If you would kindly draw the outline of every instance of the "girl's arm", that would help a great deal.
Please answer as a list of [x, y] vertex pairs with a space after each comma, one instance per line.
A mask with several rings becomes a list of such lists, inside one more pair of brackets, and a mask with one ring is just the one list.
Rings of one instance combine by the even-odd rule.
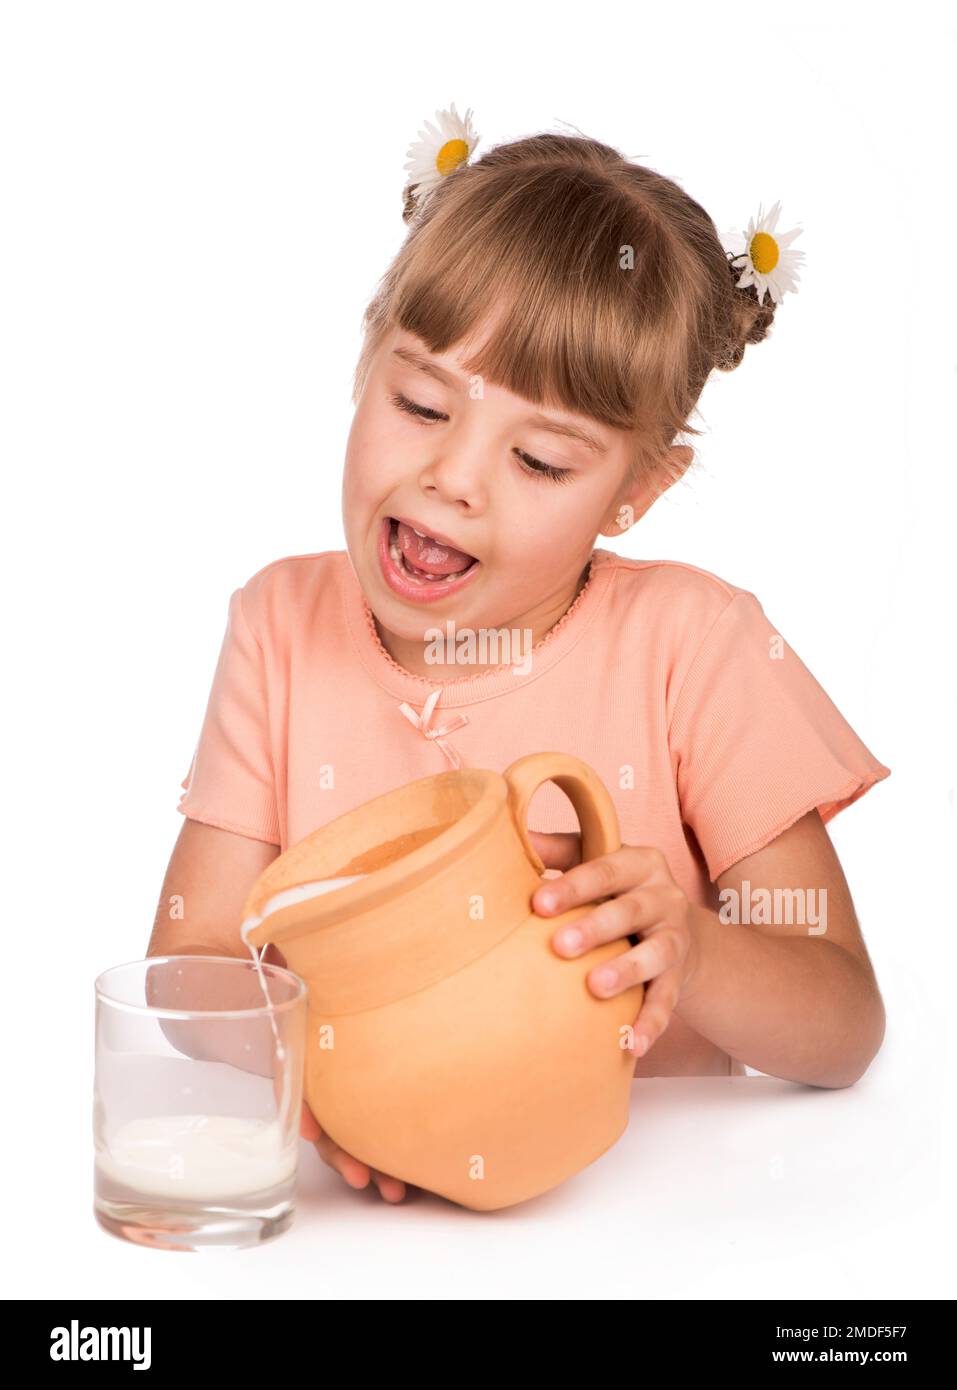
[[[849, 1086], [862, 1075], [881, 1046], [885, 1028], [884, 1007], [841, 864], [816, 808], [762, 849], [733, 865], [716, 879], [724, 903], [719, 913], [689, 905], [691, 942], [688, 963], [675, 1011], [687, 1024], [746, 1065], [773, 1075], [822, 1087]], [[771, 904], [774, 920], [754, 923], [762, 908], [762, 897]], [[750, 906], [751, 924], [741, 921]]]
[[[194, 955], [243, 958], [251, 962], [252, 956], [240, 936], [241, 912], [245, 899], [260, 872], [279, 854], [279, 847], [186, 818], [172, 852], [157, 907], [147, 957]], [[190, 1058], [223, 1061], [265, 1075], [271, 1068], [271, 1038], [267, 1060], [244, 1053], [245, 1039], [229, 1028], [224, 1032], [196, 1026], [189, 1020], [165, 1019], [160, 1026], [171, 1044]], [[162, 972], [154, 985], [153, 1003], [164, 1004], [165, 976]]]
[[261, 872], [278, 856], [280, 847], [186, 818], [174, 846], [158, 903], [147, 956], [201, 954], [252, 958], [239, 933], [241, 913], [246, 897]]

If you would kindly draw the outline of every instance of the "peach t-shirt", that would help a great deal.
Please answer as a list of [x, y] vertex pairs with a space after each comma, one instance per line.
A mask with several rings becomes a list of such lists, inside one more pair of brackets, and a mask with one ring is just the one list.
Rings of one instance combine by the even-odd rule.
[[[516, 758], [534, 751], [568, 751], [594, 767], [617, 807], [623, 844], [658, 846], [689, 899], [716, 909], [716, 878], [730, 865], [761, 848], [815, 806], [826, 822], [888, 775], [765, 615], [757, 597], [708, 572], [679, 562], [633, 560], [596, 548], [586, 584], [563, 617], [532, 650], [531, 661], [436, 681], [407, 672], [384, 649], [346, 550], [280, 558], [259, 571], [230, 597], [227, 625], [198, 742], [177, 807], [185, 816], [286, 849], [342, 813], [407, 782], [459, 765], [503, 771]], [[674, 1017], [635, 1075], [743, 1073], [723, 1051]], [[579, 829], [571, 804], [553, 783], [545, 783], [530, 801], [529, 826], [542, 832]], [[422, 706], [435, 690], [442, 692], [427, 716]]]

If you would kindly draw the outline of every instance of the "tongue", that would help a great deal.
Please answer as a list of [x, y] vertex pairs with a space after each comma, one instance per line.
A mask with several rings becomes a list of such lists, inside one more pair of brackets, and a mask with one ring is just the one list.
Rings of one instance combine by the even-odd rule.
[[405, 523], [397, 521], [397, 538], [399, 547], [408, 563], [428, 574], [444, 576], [467, 568], [475, 558], [467, 553], [442, 544], [430, 537], [421, 537]]

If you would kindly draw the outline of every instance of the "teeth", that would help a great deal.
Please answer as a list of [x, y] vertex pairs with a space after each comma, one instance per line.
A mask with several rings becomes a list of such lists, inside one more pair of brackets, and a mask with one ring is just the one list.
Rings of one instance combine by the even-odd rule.
[[433, 583], [458, 577], [472, 566], [467, 566], [462, 570], [449, 575], [438, 575], [416, 574], [409, 568], [396, 540], [391, 540], [389, 546], [390, 556], [396, 566], [415, 582], [420, 583]]
[[396, 566], [406, 574], [413, 582], [424, 583], [435, 582], [441, 576], [415, 574], [407, 565], [404, 557], [397, 544], [392, 541], [389, 548], [391, 557]]

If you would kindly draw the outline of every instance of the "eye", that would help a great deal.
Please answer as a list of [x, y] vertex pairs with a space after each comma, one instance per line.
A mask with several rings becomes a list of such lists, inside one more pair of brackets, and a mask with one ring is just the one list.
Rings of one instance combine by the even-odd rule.
[[515, 453], [520, 459], [525, 470], [540, 477], [546, 477], [561, 484], [570, 480], [574, 470], [557, 468], [539, 460], [516, 448]]
[[419, 405], [411, 401], [400, 393], [392, 393], [389, 398], [396, 407], [408, 413], [421, 418], [433, 420], [442, 420], [448, 418], [442, 414], [430, 408]]
[[[559, 483], [569, 482], [574, 470], [557, 468], [542, 461], [519, 449], [514, 450], [526, 472], [538, 477], [544, 477]], [[390, 400], [399, 409], [418, 418], [429, 421], [446, 420], [447, 416], [431, 408], [419, 405], [400, 393], [390, 393]]]

